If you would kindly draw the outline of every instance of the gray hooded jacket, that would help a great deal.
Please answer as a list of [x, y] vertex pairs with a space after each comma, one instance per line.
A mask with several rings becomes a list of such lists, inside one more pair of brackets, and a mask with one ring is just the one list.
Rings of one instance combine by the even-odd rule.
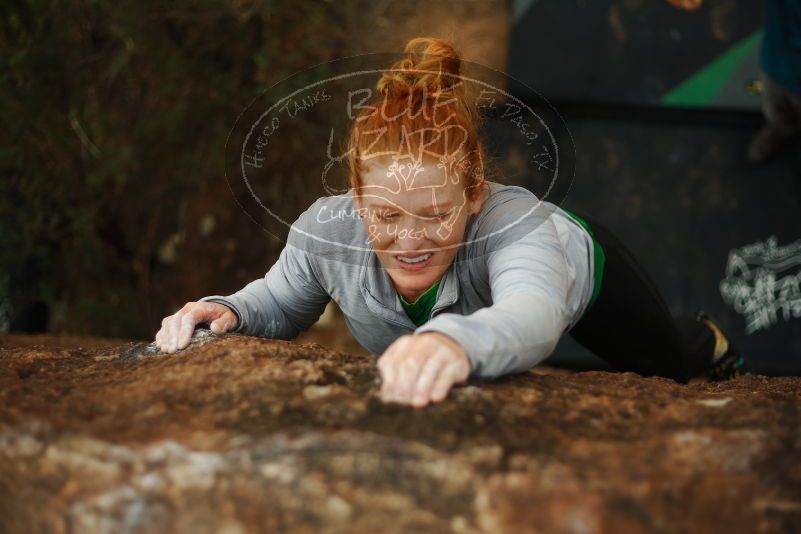
[[590, 301], [594, 280], [592, 239], [586, 230], [554, 204], [541, 201], [527, 189], [488, 182], [490, 194], [479, 213], [470, 217], [463, 242], [452, 265], [443, 275], [429, 321], [417, 328], [406, 314], [390, 278], [370, 246], [364, 224], [353, 207], [352, 193], [320, 198], [293, 223], [286, 245], [279, 258], [266, 274], [230, 296], [208, 296], [199, 300], [225, 304], [239, 317], [235, 332], [277, 339], [292, 339], [317, 321], [330, 299], [335, 300], [357, 342], [378, 356], [401, 335], [434, 331], [450, 336], [463, 347], [469, 358], [472, 376], [486, 378], [528, 370], [550, 355], [562, 334], [578, 321]]

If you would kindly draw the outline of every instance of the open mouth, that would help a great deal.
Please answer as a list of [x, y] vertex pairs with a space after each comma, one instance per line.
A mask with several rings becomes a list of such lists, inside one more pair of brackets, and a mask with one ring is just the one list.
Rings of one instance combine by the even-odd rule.
[[428, 265], [431, 261], [433, 253], [427, 253], [416, 255], [395, 255], [395, 258], [400, 266], [405, 270], [411, 270], [409, 271], [419, 270]]

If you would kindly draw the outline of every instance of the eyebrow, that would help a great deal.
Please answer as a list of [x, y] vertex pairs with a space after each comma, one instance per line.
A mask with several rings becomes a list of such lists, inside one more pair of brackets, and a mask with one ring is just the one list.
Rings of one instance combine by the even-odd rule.
[[[422, 211], [432, 211], [436, 209], [442, 210], [444, 209], [448, 209], [452, 207], [452, 203], [448, 202], [442, 204], [429, 206]], [[377, 209], [394, 210], [399, 210], [403, 211], [402, 208], [395, 206], [379, 205], [375, 205], [371, 208]]]

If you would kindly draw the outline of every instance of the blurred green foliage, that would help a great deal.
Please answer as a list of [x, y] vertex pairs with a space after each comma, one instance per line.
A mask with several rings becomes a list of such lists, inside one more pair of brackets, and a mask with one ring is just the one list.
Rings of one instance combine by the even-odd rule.
[[36, 303], [45, 303], [59, 329], [95, 335], [151, 338], [154, 320], [161, 317], [161, 305], [152, 303], [153, 278], [159, 276], [158, 246], [182, 224], [179, 201], [224, 175], [224, 142], [239, 112], [265, 87], [298, 70], [345, 52], [336, 45], [348, 41], [336, 3], [307, 0], [158, 2], [148, 1], [84, 1], [29, 0], [3, 3], [0, 9], [0, 237], [0, 309], [10, 310], [12, 324]]

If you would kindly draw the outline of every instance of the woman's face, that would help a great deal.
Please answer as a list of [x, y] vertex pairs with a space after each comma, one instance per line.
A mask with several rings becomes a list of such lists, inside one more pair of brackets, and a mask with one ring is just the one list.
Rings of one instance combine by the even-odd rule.
[[425, 159], [417, 165], [409, 159], [401, 159], [396, 162], [390, 159], [370, 162], [362, 176], [362, 187], [359, 195], [353, 198], [362, 215], [369, 241], [398, 292], [409, 302], [413, 302], [427, 289], [443, 276], [454, 259], [463, 240], [469, 215], [480, 212], [484, 191], [470, 200], [462, 178], [448, 172], [435, 159]]

